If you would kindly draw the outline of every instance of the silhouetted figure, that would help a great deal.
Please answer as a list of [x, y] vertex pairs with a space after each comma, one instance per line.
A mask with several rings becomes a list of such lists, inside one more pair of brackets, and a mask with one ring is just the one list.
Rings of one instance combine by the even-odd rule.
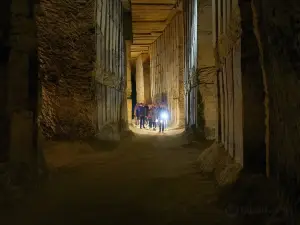
[[156, 130], [158, 119], [158, 109], [156, 105], [153, 107], [152, 114], [152, 122], [153, 124], [152, 123], [153, 130]]
[[151, 129], [153, 124], [153, 119], [152, 121], [153, 113], [153, 106], [149, 106], [148, 116], [147, 114], [149, 128]]
[[136, 121], [136, 126], [140, 125], [139, 124], [140, 116], [140, 111], [139, 106], [140, 108], [140, 103], [137, 103], [134, 110]]
[[149, 110], [149, 106], [146, 104], [144, 105], [145, 113], [145, 120], [144, 125], [147, 124], [145, 125], [149, 124], [148, 117]]
[[168, 112], [165, 107], [161, 106], [160, 105], [158, 112], [159, 128], [159, 132], [164, 132], [165, 128], [165, 123], [168, 118]]
[[144, 105], [142, 103], [139, 107], [139, 111], [140, 115], [139, 113], [140, 117], [140, 129], [145, 128], [144, 124], [145, 122], [145, 118], [146, 114]]

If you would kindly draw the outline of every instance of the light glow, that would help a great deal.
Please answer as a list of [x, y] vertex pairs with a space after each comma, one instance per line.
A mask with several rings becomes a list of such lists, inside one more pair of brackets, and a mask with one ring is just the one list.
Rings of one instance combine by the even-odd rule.
[[167, 120], [168, 116], [167, 113], [162, 113], [161, 116], [163, 120]]

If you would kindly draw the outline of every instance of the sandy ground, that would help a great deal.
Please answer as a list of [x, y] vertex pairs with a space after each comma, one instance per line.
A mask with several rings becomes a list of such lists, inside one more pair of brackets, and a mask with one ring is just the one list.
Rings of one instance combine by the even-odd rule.
[[69, 142], [48, 143], [45, 153], [49, 165], [52, 171], [51, 178], [44, 183], [36, 192], [29, 195], [24, 200], [17, 208], [6, 215], [9, 220], [9, 224], [5, 219], [1, 220], [1, 224], [44, 225], [91, 225], [95, 224], [104, 225], [121, 225], [125, 224], [136, 225], [186, 225], [234, 224], [232, 219], [224, 210], [216, 208], [216, 188], [214, 182], [200, 173], [194, 163], [200, 152], [210, 143], [205, 143], [197, 147], [186, 147], [180, 135], [182, 131], [176, 129], [160, 135], [144, 130], [139, 132], [132, 140], [123, 142], [118, 145], [96, 141], [87, 143]]

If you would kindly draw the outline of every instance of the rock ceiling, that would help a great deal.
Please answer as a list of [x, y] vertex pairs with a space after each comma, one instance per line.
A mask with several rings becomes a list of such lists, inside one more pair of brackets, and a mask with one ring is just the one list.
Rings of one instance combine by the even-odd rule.
[[149, 45], [155, 41], [161, 34], [180, 8], [179, 0], [131, 0], [132, 20], [133, 37], [133, 41], [131, 49], [131, 57], [136, 58], [139, 54], [148, 52]]

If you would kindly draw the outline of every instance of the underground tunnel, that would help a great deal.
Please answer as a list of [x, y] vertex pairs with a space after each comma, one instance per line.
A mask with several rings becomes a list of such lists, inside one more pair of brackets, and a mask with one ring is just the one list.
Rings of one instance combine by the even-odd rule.
[[117, 225], [126, 223], [147, 225], [160, 224], [300, 224], [299, 203], [300, 173], [299, 167], [300, 125], [299, 103], [300, 99], [299, 70], [300, 49], [299, 45], [300, 19], [299, 15], [300, 5], [296, 0], [274, 0], [270, 1], [248, 0], [55, 0], [25, 1], [21, 0], [2, 0], [0, 4], [0, 101], [2, 108], [0, 112], [0, 218], [1, 224], [88, 224]]

